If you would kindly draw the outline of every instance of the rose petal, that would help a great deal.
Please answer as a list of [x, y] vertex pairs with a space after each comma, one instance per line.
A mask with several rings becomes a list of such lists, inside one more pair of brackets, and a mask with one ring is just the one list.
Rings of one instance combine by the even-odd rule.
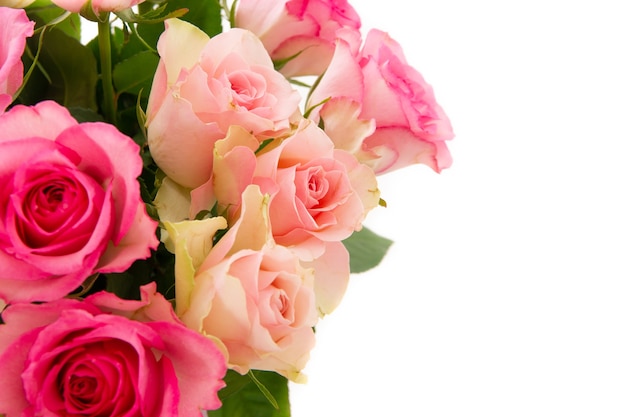
[[29, 138], [55, 138], [63, 131], [68, 128], [77, 124], [77, 121], [72, 117], [67, 109], [51, 101], [42, 101], [31, 107], [19, 105], [12, 108], [10, 112], [5, 113], [0, 120], [0, 142]]
[[339, 304], [343, 297], [347, 288], [350, 276], [349, 254], [344, 245], [340, 242], [327, 242], [325, 251], [323, 255], [310, 262], [303, 263], [303, 265], [313, 268], [315, 277], [315, 297], [318, 310], [321, 316], [332, 313]]
[[164, 349], [175, 370], [175, 375], [170, 375], [169, 378], [176, 378], [176, 382], [181, 393], [178, 411], [179, 416], [193, 416], [198, 414], [199, 409], [213, 410], [222, 406], [216, 392], [226, 385], [222, 380], [226, 372], [226, 364], [223, 354], [211, 340], [197, 333], [191, 331], [181, 326], [163, 322], [153, 322], [148, 325], [160, 334], [165, 344]]

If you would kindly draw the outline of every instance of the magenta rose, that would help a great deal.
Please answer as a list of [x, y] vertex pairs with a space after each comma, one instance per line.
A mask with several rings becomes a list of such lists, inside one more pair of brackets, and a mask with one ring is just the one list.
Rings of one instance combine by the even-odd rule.
[[369, 165], [379, 174], [417, 163], [426, 164], [437, 172], [450, 166], [452, 161], [445, 141], [452, 139], [454, 135], [448, 118], [436, 101], [432, 89], [418, 72], [407, 63], [400, 45], [385, 33], [378, 30], [371, 30], [367, 37], [361, 51], [355, 54], [350, 45], [339, 40], [332, 60], [320, 83], [313, 92], [307, 105], [311, 108], [327, 100], [323, 105], [313, 109], [312, 118], [323, 120], [325, 130], [339, 148], [347, 150], [356, 155], [359, 160]]
[[275, 71], [271, 60], [262, 44], [251, 32], [241, 29], [231, 29], [210, 39], [204, 32], [189, 23], [176, 19], [166, 20], [166, 29], [159, 39], [158, 48], [161, 59], [155, 75], [147, 109], [147, 133], [151, 154], [158, 166], [174, 181], [186, 187], [194, 188], [208, 181], [212, 171], [213, 146], [216, 141], [223, 138], [231, 125], [240, 125], [262, 140], [290, 127], [290, 119], [299, 115], [299, 94], [281, 74]]
[[224, 386], [223, 378], [226, 371], [226, 363], [222, 352], [212, 340], [186, 328], [175, 316], [169, 303], [157, 291], [153, 282], [141, 288], [142, 301], [123, 300], [110, 293], [98, 293], [81, 301], [73, 299], [63, 299], [41, 304], [16, 303], [6, 308], [2, 315], [5, 324], [0, 326], [0, 412], [8, 417], [31, 416], [102, 416], [112, 417], [151, 416], [199, 417], [202, 410], [219, 408], [221, 404], [216, 392]]
[[0, 116], [0, 298], [8, 302], [27, 301], [48, 301], [63, 297], [75, 289], [89, 276], [98, 272], [117, 272], [126, 270], [135, 260], [149, 257], [158, 244], [155, 234], [157, 223], [148, 216], [141, 198], [137, 178], [143, 169], [138, 145], [110, 125], [103, 123], [78, 123], [65, 108], [52, 101], [45, 101], [33, 107], [17, 106]]
[[23, 64], [21, 58], [25, 48], [26, 42], [26, 38], [33, 35], [34, 22], [29, 20], [24, 10], [4, 7], [0, 7], [0, 115], [12, 101], [12, 95], [18, 90], [22, 83], [23, 79]]
[[288, 77], [303, 75], [318, 75], [324, 72], [332, 56], [336, 38], [355, 39], [359, 37], [360, 19], [357, 13], [347, 0], [239, 0], [236, 7], [235, 18], [235, 25], [253, 32], [260, 38], [274, 61], [280, 61], [292, 58], [279, 70]]
[[132, 7], [144, 1], [145, 0], [67, 0], [52, 0], [52, 3], [66, 10], [76, 13], [86, 12], [88, 16], [92, 10], [96, 15], [105, 12], [118, 12]]

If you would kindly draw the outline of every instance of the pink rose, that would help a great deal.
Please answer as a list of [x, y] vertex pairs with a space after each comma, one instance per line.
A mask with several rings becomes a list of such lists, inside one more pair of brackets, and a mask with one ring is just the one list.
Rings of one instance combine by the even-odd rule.
[[176, 182], [187, 187], [194, 188], [208, 181], [212, 171], [213, 144], [223, 138], [231, 125], [240, 125], [257, 136], [261, 140], [289, 128], [290, 118], [299, 116], [299, 94], [282, 75], [274, 70], [272, 62], [261, 42], [250, 32], [240, 29], [232, 29], [210, 39], [204, 32], [190, 24], [177, 19], [166, 20], [166, 29], [159, 40], [158, 48], [161, 59], [154, 79], [147, 110], [148, 141], [152, 157], [160, 168]]
[[[309, 267], [317, 271], [314, 284], [317, 308], [322, 315], [335, 310], [345, 292], [350, 275], [349, 255], [341, 241], [360, 228], [367, 213], [379, 204], [379, 192], [374, 172], [346, 151], [334, 149], [332, 142], [321, 129], [304, 118], [298, 127], [290, 136], [280, 137], [257, 153], [258, 140], [239, 126], [232, 126], [226, 138], [215, 143], [214, 175], [207, 183], [190, 191], [166, 178], [158, 192], [154, 203], [162, 220], [177, 222], [194, 218], [200, 213], [217, 205], [217, 212], [226, 217], [223, 227], [240, 220], [244, 192], [252, 184], [258, 186], [262, 193], [268, 195], [268, 232], [276, 243], [287, 247]], [[200, 231], [200, 222], [195, 229], [201, 234], [211, 234]]]
[[333, 143], [323, 130], [309, 120], [303, 120], [293, 135], [285, 139], [277, 146], [258, 156], [255, 174], [261, 184], [264, 178], [270, 178], [277, 184], [278, 190], [273, 196], [269, 207], [272, 233], [277, 243], [287, 246], [294, 246], [311, 239], [323, 241], [340, 241], [348, 237], [356, 230], [360, 230], [361, 224], [367, 213], [379, 204], [379, 192], [375, 175], [370, 168], [361, 164], [350, 154], [342, 150], [335, 149]]
[[298, 128], [289, 137], [276, 139], [277, 145], [270, 144], [263, 151], [255, 153], [254, 140], [249, 134], [236, 127], [232, 129], [228, 137], [216, 144], [215, 172], [211, 185], [191, 191], [191, 213], [196, 213], [204, 207], [212, 207], [214, 202], [207, 195], [216, 200], [221, 211], [234, 218], [238, 217], [243, 189], [250, 184], [258, 185], [261, 191], [269, 196], [268, 208], [270, 232], [276, 243], [288, 247], [309, 267], [316, 271], [314, 283], [317, 309], [323, 315], [332, 312], [338, 305], [346, 290], [350, 275], [349, 254], [341, 242], [362, 227], [362, 223], [369, 211], [379, 204], [380, 194], [374, 172], [368, 167], [358, 162], [354, 156], [343, 150], [334, 149], [333, 144], [324, 131], [308, 120], [302, 120]]
[[176, 260], [176, 301], [177, 313], [188, 327], [219, 338], [227, 348], [229, 356], [229, 367], [243, 374], [252, 369], [275, 371], [294, 381], [302, 381], [304, 376], [299, 373], [305, 365], [315, 341], [313, 329], [318, 317], [316, 309], [312, 269], [304, 269], [292, 251], [272, 243], [267, 222], [267, 198], [253, 184], [244, 191], [241, 217], [211, 249], [211, 243], [217, 230], [226, 227], [226, 222], [220, 217], [177, 223], [165, 223], [167, 232], [175, 248]]
[[48, 301], [62, 297], [75, 289], [89, 276], [97, 272], [116, 272], [126, 270], [135, 260], [148, 257], [158, 244], [155, 234], [157, 223], [150, 218], [141, 199], [137, 178], [143, 169], [138, 145], [110, 125], [103, 123], [78, 123], [65, 108], [52, 101], [45, 101], [33, 107], [17, 106], [0, 116], [0, 297], [8, 302], [25, 301]]
[[[260, 151], [258, 167], [255, 151], [258, 140], [238, 126], [232, 126], [226, 138], [215, 143], [215, 176], [204, 185], [190, 191], [165, 177], [154, 202], [162, 221], [176, 224], [176, 235], [186, 235], [187, 245], [193, 246], [194, 268], [208, 256], [215, 258], [225, 257], [225, 253], [215, 254], [225, 243], [212, 250], [212, 236], [220, 229], [225, 229], [231, 224], [249, 223], [242, 219], [242, 208], [250, 186], [257, 187], [266, 195], [265, 209], [256, 213], [263, 216], [249, 234], [260, 239], [256, 244], [248, 243], [236, 247], [260, 247], [271, 241], [294, 239], [294, 244], [288, 248], [308, 267], [315, 271], [314, 287], [317, 309], [321, 315], [329, 314], [337, 307], [345, 292], [350, 276], [349, 255], [341, 241], [359, 227], [366, 212], [378, 204], [379, 196], [375, 177], [370, 168], [358, 163], [354, 157], [343, 151], [332, 151], [332, 143], [318, 127], [305, 120], [292, 143], [277, 139], [278, 148], [268, 144], [269, 152]], [[214, 206], [220, 200], [216, 210], [226, 217], [214, 217], [199, 221], [185, 221]], [[287, 224], [294, 227], [290, 236], [272, 236], [272, 221], [281, 227]], [[311, 166], [305, 157], [291, 159], [290, 152], [296, 145], [312, 158]], [[177, 295], [182, 294], [182, 289], [189, 281], [183, 280], [177, 284]], [[305, 196], [310, 193], [319, 199], [317, 205], [306, 204], [312, 200]], [[171, 241], [166, 239], [166, 246], [172, 252], [176, 251]], [[347, 195], [342, 195], [341, 187], [351, 187]], [[271, 176], [261, 176], [263, 165]], [[332, 160], [328, 158], [315, 159], [318, 155], [333, 156]], [[188, 256], [176, 252], [178, 261]], [[282, 178], [283, 191], [275, 178]], [[294, 172], [300, 179], [296, 184], [293, 179]], [[320, 163], [320, 167], [313, 167], [313, 161]], [[296, 220], [283, 219], [287, 214]]]
[[[95, 14], [99, 14], [105, 12], [116, 12], [128, 9], [144, 1], [145, 0], [52, 0], [53, 3], [64, 9], [76, 13], [85, 12], [89, 15], [92, 10]], [[91, 10], [84, 10], [89, 6]]]
[[24, 10], [4, 7], [0, 7], [0, 114], [5, 110], [12, 101], [12, 95], [18, 90], [22, 83], [23, 79], [23, 64], [21, 58], [25, 48], [26, 42], [26, 38], [32, 36], [35, 23], [29, 20]]
[[216, 144], [214, 171], [211, 187], [194, 190], [191, 194], [192, 207], [199, 209], [213, 206], [204, 194], [208, 192], [231, 217], [235, 217], [241, 202], [241, 193], [250, 184], [258, 184], [262, 192], [270, 195], [269, 218], [273, 237], [278, 244], [295, 248], [304, 259], [310, 260], [319, 256], [324, 250], [324, 242], [338, 242], [350, 236], [355, 230], [359, 230], [367, 213], [379, 204], [379, 192], [374, 172], [368, 167], [359, 163], [354, 156], [345, 151], [335, 149], [333, 143], [323, 130], [309, 120], [303, 119], [297, 129], [288, 137], [276, 139], [277, 144], [271, 144], [261, 152], [256, 152], [255, 139], [242, 129], [234, 127], [227, 138]]
[[8, 307], [2, 315], [5, 324], [0, 326], [0, 412], [8, 417], [31, 416], [166, 416], [199, 417], [202, 410], [219, 408], [221, 404], [216, 392], [224, 386], [223, 378], [226, 371], [225, 359], [221, 351], [212, 340], [186, 328], [174, 316], [170, 305], [157, 291], [153, 283], [141, 288], [142, 301], [122, 300], [110, 293], [98, 293], [83, 300], [64, 299], [42, 304], [17, 303]]
[[274, 61], [278, 62], [294, 57], [279, 70], [288, 77], [303, 75], [319, 75], [324, 72], [333, 54], [335, 39], [339, 37], [354, 38], [349, 32], [359, 33], [360, 19], [357, 13], [347, 0], [239, 0], [236, 6], [235, 25], [253, 32], [260, 38]]
[[325, 130], [339, 148], [350, 151], [380, 174], [417, 163], [426, 164], [437, 172], [450, 166], [452, 161], [445, 141], [452, 139], [454, 135], [448, 118], [436, 101], [432, 89], [418, 72], [407, 63], [400, 45], [383, 32], [373, 29], [368, 35], [360, 53], [354, 54], [349, 44], [339, 40], [332, 60], [320, 83], [312, 94], [308, 103], [309, 108], [330, 98], [328, 102], [314, 109], [311, 118], [323, 120]]

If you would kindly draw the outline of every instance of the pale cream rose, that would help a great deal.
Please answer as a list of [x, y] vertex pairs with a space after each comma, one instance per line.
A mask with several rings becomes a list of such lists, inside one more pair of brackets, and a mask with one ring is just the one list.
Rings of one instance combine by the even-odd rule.
[[313, 269], [303, 267], [293, 252], [273, 242], [268, 221], [268, 196], [262, 194], [258, 186], [251, 185], [243, 192], [241, 214], [239, 218], [213, 247], [214, 235], [226, 225], [222, 217], [165, 224], [176, 256], [176, 310], [182, 321], [190, 328], [221, 340], [228, 350], [229, 367], [242, 374], [254, 369], [275, 371], [295, 382], [305, 381], [302, 372], [315, 341], [313, 328], [318, 318], [315, 296]]
[[34, 2], [36, 0], [0, 0], [0, 7], [20, 8], [24, 8], [28, 6]]

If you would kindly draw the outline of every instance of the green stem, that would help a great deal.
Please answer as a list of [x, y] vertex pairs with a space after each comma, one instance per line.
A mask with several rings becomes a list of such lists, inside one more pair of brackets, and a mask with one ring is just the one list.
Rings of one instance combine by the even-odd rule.
[[101, 77], [103, 92], [103, 111], [105, 119], [109, 122], [115, 124], [116, 120], [113, 83], [112, 78], [111, 44], [110, 37], [110, 26], [108, 16], [104, 20], [98, 22], [98, 42], [100, 54]]

